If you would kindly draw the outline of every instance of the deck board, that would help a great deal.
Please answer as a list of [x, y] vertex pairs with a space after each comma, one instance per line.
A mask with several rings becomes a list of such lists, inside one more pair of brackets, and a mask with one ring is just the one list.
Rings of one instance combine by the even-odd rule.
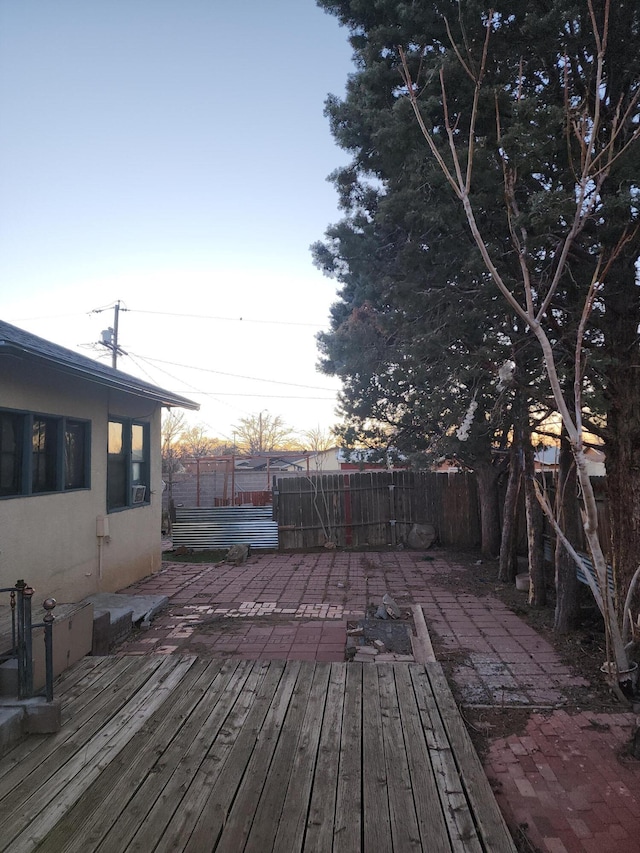
[[342, 710], [342, 724], [339, 730], [340, 742], [335, 811], [335, 830], [333, 840], [333, 853], [359, 853], [362, 848], [362, 831], [361, 822], [362, 800], [361, 782], [362, 772], [362, 667], [356, 668], [348, 667], [346, 671], [346, 680]]
[[339, 838], [338, 832], [336, 802], [338, 775], [335, 769], [341, 750], [341, 736], [343, 725], [343, 709], [345, 702], [345, 684], [349, 685], [345, 667], [334, 665], [331, 670], [324, 716], [322, 720], [313, 787], [309, 807], [303, 850], [307, 853], [332, 853], [335, 826], [335, 837]]
[[313, 785], [315, 763], [321, 731], [318, 721], [323, 717], [331, 668], [329, 663], [320, 663], [316, 666], [298, 739], [296, 744], [287, 787], [273, 844], [274, 850], [301, 850], [303, 842], [307, 817], [307, 810]]
[[[231, 667], [219, 674], [203, 696], [203, 701], [165, 753], [169, 758], [142, 786], [126, 815], [127, 835], [122, 837], [122, 820], [117, 821], [112, 832], [98, 849], [103, 853], [121, 849], [154, 850], [173, 850], [172, 843], [174, 838], [181, 840], [188, 835], [201, 806], [207, 795], [215, 765], [210, 758], [211, 744], [224, 741], [224, 727], [229, 725], [228, 718], [247, 688], [247, 681], [251, 680], [249, 691], [260, 676], [260, 670], [253, 672], [249, 664], [242, 663]], [[239, 730], [244, 719], [241, 714], [236, 714], [235, 725]]]
[[413, 781], [410, 774], [407, 752], [411, 750], [411, 744], [405, 743], [401, 720], [393, 667], [376, 667], [379, 678], [379, 698], [382, 717], [386, 784], [389, 804], [390, 824], [393, 845], [393, 849], [419, 852], [422, 848], [413, 794]]
[[[116, 715], [106, 721], [91, 739], [76, 747], [71, 756], [67, 750], [63, 764], [45, 780], [33, 773], [28, 785], [28, 795], [17, 810], [12, 804], [11, 812], [0, 825], [4, 843], [11, 834], [11, 853], [27, 853], [44, 840], [57, 823], [126, 746], [139, 728], [163, 703], [177, 686], [194, 660], [185, 658], [176, 663], [166, 660]], [[49, 765], [55, 761], [55, 754], [49, 758]], [[20, 795], [20, 789], [15, 789], [12, 796]]]
[[[184, 848], [185, 853], [199, 853], [203, 850], [213, 849], [225, 824], [238, 787], [241, 783], [256, 745], [271, 702], [280, 682], [285, 666], [283, 662], [275, 662], [267, 667], [261, 665], [260, 669], [265, 676], [252, 692], [240, 697], [239, 713], [235, 713], [226, 726], [225, 736], [213, 743], [207, 758], [207, 766], [203, 774], [195, 777], [192, 796], [200, 797], [202, 804], [192, 832]], [[176, 844], [180, 844], [189, 828], [181, 815], [182, 832], [174, 831], [169, 840], [175, 839]], [[173, 849], [167, 843], [163, 848], [168, 853]]]
[[363, 766], [366, 770], [362, 773], [363, 811], [367, 816], [364, 822], [363, 847], [364, 851], [384, 850], [392, 850], [391, 826], [390, 819], [381, 711], [378, 693], [378, 664], [363, 667], [363, 730], [362, 734]]
[[444, 813], [442, 807], [432, 757], [430, 753], [411, 680], [410, 670], [406, 668], [395, 668], [395, 673], [402, 728], [407, 748], [408, 772], [415, 792], [414, 801], [421, 840], [424, 849], [447, 850], [451, 846]]
[[457, 853], [477, 853], [483, 849], [477, 835], [475, 818], [467, 802], [462, 775], [458, 769], [452, 747], [448, 739], [438, 708], [438, 699], [432, 690], [432, 686], [428, 676], [429, 668], [425, 667], [411, 671], [414, 688], [418, 702], [418, 707], [429, 750], [442, 808], [451, 842], [451, 849]]
[[60, 733], [28, 739], [5, 756], [0, 767], [0, 851], [11, 853], [62, 853], [135, 851], [161, 853], [296, 851], [358, 853], [362, 850], [509, 853], [515, 850], [440, 668], [438, 664], [211, 661], [191, 657], [161, 656], [83, 661], [57, 683], [65, 723]]
[[127, 791], [132, 796], [144, 782], [156, 764], [159, 749], [166, 746], [175, 735], [176, 719], [180, 719], [191, 713], [195, 705], [199, 701], [198, 682], [205, 677], [209, 683], [216, 669], [221, 667], [220, 661], [212, 665], [203, 659], [190, 668], [181, 683], [180, 690], [175, 690], [155, 716], [153, 722], [141, 728], [131, 741], [127, 750], [122, 752], [100, 775], [96, 781], [63, 817], [49, 834], [39, 849], [39, 853], [80, 853], [102, 838], [111, 827], [126, 804]]
[[[287, 733], [299, 726], [300, 718], [299, 711], [300, 703], [292, 700], [301, 666], [299, 662], [294, 662], [286, 667], [267, 714], [259, 735], [259, 748], [254, 750], [241, 783], [237, 790], [216, 848], [223, 853], [235, 853], [243, 848], [259, 806], [259, 802], [265, 786], [267, 776], [272, 770], [272, 766], [282, 769], [281, 761], [273, 760], [284, 729], [285, 718], [291, 705], [291, 712], [286, 729]], [[269, 791], [274, 794], [281, 781], [275, 771], [274, 784], [269, 786]]]

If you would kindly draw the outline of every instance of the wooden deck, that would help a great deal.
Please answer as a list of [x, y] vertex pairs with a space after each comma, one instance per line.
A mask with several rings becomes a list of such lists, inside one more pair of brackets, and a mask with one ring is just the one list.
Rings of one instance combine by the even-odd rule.
[[439, 665], [220, 661], [193, 657], [131, 657], [85, 658], [60, 681], [57, 694], [63, 698], [63, 729], [55, 735], [31, 736], [0, 761], [0, 850], [16, 853], [37, 850], [51, 853], [136, 851], [173, 853], [301, 851], [345, 853], [402, 851], [511, 853], [515, 850]]

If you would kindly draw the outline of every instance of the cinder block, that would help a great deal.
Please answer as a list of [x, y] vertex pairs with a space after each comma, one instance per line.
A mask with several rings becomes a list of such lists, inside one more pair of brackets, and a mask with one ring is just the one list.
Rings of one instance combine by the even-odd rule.
[[18, 663], [16, 657], [3, 662], [0, 666], [0, 696], [15, 698], [18, 694]]
[[133, 625], [133, 610], [129, 610], [112, 619], [110, 626], [110, 644], [114, 644], [119, 642], [129, 636], [132, 631]]
[[10, 708], [0, 708], [0, 757], [10, 750], [18, 742], [22, 739], [24, 733], [23, 728], [24, 715], [22, 709], [9, 707]]
[[105, 612], [98, 615], [94, 616], [93, 625], [92, 643], [91, 654], [94, 656], [106, 656], [109, 654], [110, 638], [110, 627], [111, 625], [109, 612]]
[[36, 734], [53, 733], [59, 731], [61, 727], [61, 702], [55, 698], [53, 702], [49, 703], [41, 697], [35, 697], [34, 699], [26, 700], [23, 707], [25, 712], [24, 727], [24, 731], [29, 734]]
[[[54, 678], [89, 653], [92, 645], [93, 606], [85, 602], [61, 606], [57, 614], [53, 611], [55, 619], [53, 626], [53, 670]], [[33, 633], [33, 658], [34, 690], [40, 690], [46, 685], [44, 632], [42, 628], [36, 628]]]

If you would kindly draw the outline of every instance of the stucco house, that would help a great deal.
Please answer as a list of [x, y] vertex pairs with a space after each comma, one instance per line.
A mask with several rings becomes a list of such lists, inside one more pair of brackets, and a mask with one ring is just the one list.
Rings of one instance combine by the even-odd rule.
[[[559, 466], [559, 458], [560, 450], [559, 445], [544, 445], [536, 450], [535, 455], [535, 471], [556, 471]], [[604, 451], [597, 447], [588, 447], [585, 448], [585, 452], [587, 471], [590, 477], [606, 477], [606, 460]]]
[[161, 407], [199, 408], [194, 402], [0, 321], [0, 586], [9, 587], [22, 577], [35, 588], [37, 601], [52, 595], [60, 602], [78, 602], [95, 593], [115, 591], [161, 568]]

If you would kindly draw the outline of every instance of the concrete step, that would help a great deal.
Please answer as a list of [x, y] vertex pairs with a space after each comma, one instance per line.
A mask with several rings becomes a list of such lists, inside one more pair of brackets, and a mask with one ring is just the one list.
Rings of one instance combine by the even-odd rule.
[[23, 727], [24, 711], [19, 708], [7, 707], [9, 708], [0, 708], [0, 757], [4, 755], [16, 744], [26, 736]]

